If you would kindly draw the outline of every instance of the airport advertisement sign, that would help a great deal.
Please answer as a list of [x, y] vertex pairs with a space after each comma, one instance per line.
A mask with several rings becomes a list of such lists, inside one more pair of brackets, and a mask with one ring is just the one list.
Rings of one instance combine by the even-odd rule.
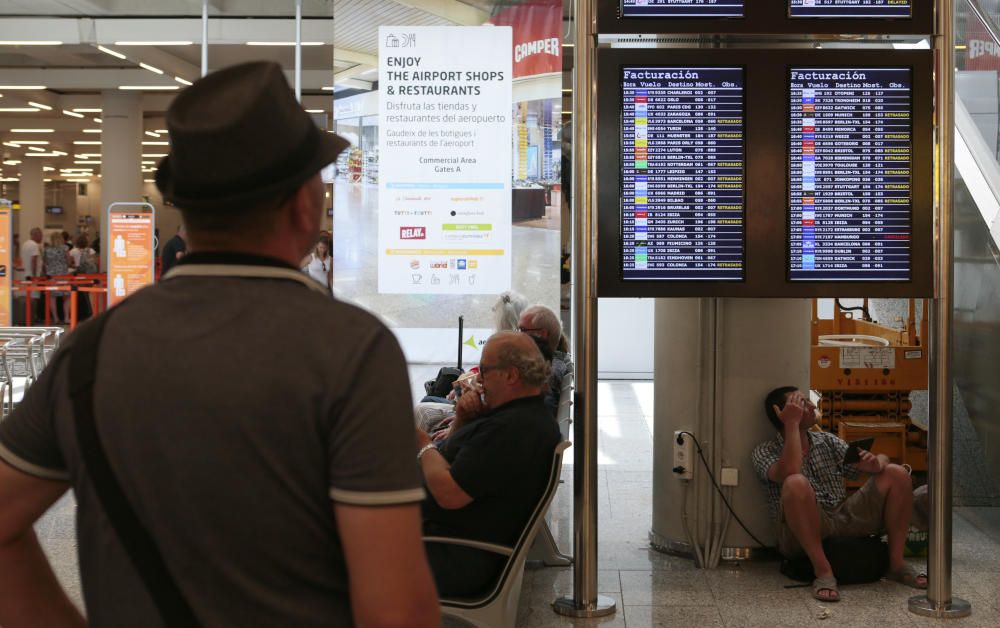
[[114, 203], [109, 207], [108, 256], [108, 284], [107, 289], [108, 307], [114, 306], [141, 288], [154, 283], [154, 212], [152, 206], [144, 203]]
[[439, 27], [380, 26], [379, 83], [380, 88], [378, 290], [388, 294], [496, 294], [511, 288], [512, 182], [512, 81], [512, 28], [503, 26]]

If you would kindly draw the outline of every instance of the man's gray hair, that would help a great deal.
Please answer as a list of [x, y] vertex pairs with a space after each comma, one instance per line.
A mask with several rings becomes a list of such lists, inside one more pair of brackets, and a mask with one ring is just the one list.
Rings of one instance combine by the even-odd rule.
[[534, 305], [522, 311], [522, 316], [527, 316], [532, 328], [546, 329], [547, 335], [546, 341], [550, 350], [556, 350], [557, 346], [562, 335], [562, 325], [557, 315], [549, 308], [543, 305]]
[[494, 316], [494, 332], [509, 331], [516, 331], [518, 328], [518, 323], [521, 313], [527, 305], [527, 299], [518, 293], [513, 291], [505, 291], [499, 295], [497, 300], [492, 309]]
[[[491, 336], [490, 341], [496, 339], [501, 341], [497, 350], [497, 365], [501, 367], [512, 367], [518, 370], [522, 381], [529, 386], [543, 386], [548, 383], [551, 373], [550, 366], [545, 360], [538, 346], [525, 335], [511, 331], [502, 331]], [[520, 338], [526, 338], [529, 342], [515, 341]]]

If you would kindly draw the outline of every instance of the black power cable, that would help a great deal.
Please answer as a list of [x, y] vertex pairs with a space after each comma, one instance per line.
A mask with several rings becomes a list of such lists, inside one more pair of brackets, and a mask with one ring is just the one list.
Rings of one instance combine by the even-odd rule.
[[847, 307], [840, 304], [840, 299], [835, 299], [835, 303], [840, 310], [847, 311], [858, 311], [862, 312], [863, 320], [871, 322], [872, 320], [870, 313], [868, 309], [865, 305], [853, 307]]
[[718, 483], [703, 453], [702, 447], [694, 434], [686, 431], [681, 431], [680, 434], [690, 436], [696, 445], [697, 452], [711, 480], [713, 485], [729, 511], [739, 524], [744, 531], [762, 548], [767, 549], [768, 547], [757, 536], [752, 533], [740, 518], [732, 507]]

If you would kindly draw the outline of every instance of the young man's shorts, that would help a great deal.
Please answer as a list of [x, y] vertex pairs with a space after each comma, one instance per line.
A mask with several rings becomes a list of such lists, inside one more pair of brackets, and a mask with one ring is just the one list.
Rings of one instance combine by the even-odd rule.
[[[859, 537], [882, 533], [884, 526], [884, 506], [885, 496], [880, 494], [875, 484], [875, 478], [871, 477], [862, 487], [838, 506], [832, 513], [819, 508], [820, 534], [822, 539], [833, 537]], [[803, 554], [803, 549], [785, 520], [783, 511], [779, 513], [780, 521], [777, 527], [777, 546], [782, 555], [790, 558]]]

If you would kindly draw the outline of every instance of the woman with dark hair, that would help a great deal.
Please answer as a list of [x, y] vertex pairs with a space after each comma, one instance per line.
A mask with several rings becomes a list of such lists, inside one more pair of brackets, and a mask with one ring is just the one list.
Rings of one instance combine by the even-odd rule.
[[69, 251], [71, 267], [75, 270], [76, 274], [93, 274], [98, 272], [98, 267], [96, 253], [93, 248], [90, 248], [89, 239], [86, 234], [81, 234], [77, 239], [74, 247]]

